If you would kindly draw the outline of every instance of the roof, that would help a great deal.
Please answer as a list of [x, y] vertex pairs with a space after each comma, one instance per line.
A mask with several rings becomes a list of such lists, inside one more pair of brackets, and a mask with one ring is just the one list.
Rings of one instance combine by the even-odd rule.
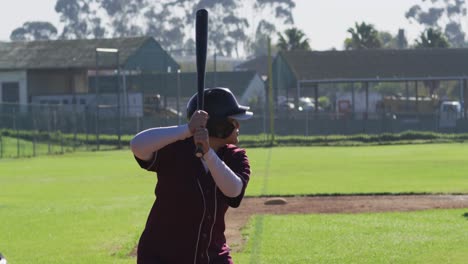
[[[133, 38], [97, 39], [61, 40], [40, 41], [20, 42], [0, 42], [0, 70], [31, 69], [49, 69], [72, 68], [94, 68], [96, 64], [96, 48], [111, 48], [119, 50], [119, 56], [120, 64], [124, 65], [128, 58], [133, 54], [148, 41], [153, 41], [157, 43], [152, 37], [137, 37]], [[115, 64], [115, 61], [109, 60], [108, 64]], [[105, 68], [106, 61], [99, 64]]]
[[241, 70], [239, 71], [246, 70], [252, 70], [257, 72], [260, 76], [264, 76], [268, 75], [268, 56], [266, 55], [261, 55], [238, 65], [234, 68], [237, 70]]
[[[126, 77], [127, 87], [134, 87], [133, 90], [142, 91], [146, 93], [155, 93], [167, 96], [177, 97], [177, 73], [170, 73], [168, 74], [148, 74], [128, 76]], [[237, 96], [241, 96], [252, 80], [257, 76], [260, 78], [256, 72], [252, 71], [242, 71], [240, 72], [207, 72], [205, 78], [205, 87], [209, 88], [213, 87], [216, 79], [216, 87], [224, 87], [228, 88]], [[180, 97], [189, 97], [196, 93], [197, 77], [197, 73], [193, 72], [186, 73], [180, 73]], [[100, 77], [100, 91], [105, 92], [112, 92], [115, 90], [112, 85], [115, 85], [114, 77], [105, 77]], [[90, 77], [89, 84], [91, 89], [94, 89], [94, 79]]]
[[468, 76], [468, 49], [464, 48], [462, 49], [413, 49], [399, 50], [377, 49], [342, 51], [300, 51], [282, 52], [279, 54], [286, 62], [294, 73], [297, 80], [311, 80], [315, 81], [326, 80], [375, 79], [397, 80], [400, 79], [415, 79], [457, 77]]

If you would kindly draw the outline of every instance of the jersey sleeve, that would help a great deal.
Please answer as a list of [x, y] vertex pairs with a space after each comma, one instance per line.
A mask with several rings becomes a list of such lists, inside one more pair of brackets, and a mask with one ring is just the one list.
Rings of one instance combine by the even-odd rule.
[[139, 159], [138, 157], [134, 156], [136, 160], [140, 167], [148, 171], [158, 172], [160, 168], [162, 163], [161, 160], [168, 159], [172, 158], [172, 154], [173, 156], [175, 152], [175, 149], [174, 151], [175, 145], [179, 142], [175, 142], [175, 143], [170, 144], [157, 151], [153, 153], [153, 155], [151, 159], [146, 161], [144, 160]]
[[146, 161], [138, 158], [139, 157], [134, 156], [135, 159], [141, 168], [142, 168], [149, 171], [155, 171], [156, 173], [156, 169], [157, 153], [159, 152], [155, 151], [157, 152], [153, 152], [153, 155], [151, 159]]
[[243, 186], [240, 194], [236, 197], [230, 198], [221, 193], [224, 197], [224, 199], [229, 206], [234, 208], [238, 208], [244, 196], [250, 177], [251, 172], [249, 163], [248, 158], [244, 149], [238, 148], [227, 152], [224, 160], [227, 166], [228, 165], [235, 174], [241, 178]]

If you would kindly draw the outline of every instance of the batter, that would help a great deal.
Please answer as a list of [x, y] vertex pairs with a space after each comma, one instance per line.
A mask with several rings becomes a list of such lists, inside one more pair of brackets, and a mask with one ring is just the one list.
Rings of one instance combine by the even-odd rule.
[[[248, 107], [239, 105], [235, 97], [229, 89], [225, 88], [204, 89], [205, 110], [196, 110], [197, 95], [192, 96], [187, 106], [187, 124], [178, 126], [153, 128], [138, 133], [131, 141], [131, 149], [137, 161], [142, 168], [157, 173], [157, 182], [155, 190], [156, 199], [149, 214], [145, 228], [139, 240], [137, 259], [137, 264], [229, 264], [233, 263], [224, 233], [225, 229], [225, 214], [229, 207], [238, 207], [242, 201], [250, 176], [250, 166], [245, 150], [237, 147], [239, 131], [239, 120], [249, 119], [253, 114]], [[204, 153], [201, 159], [195, 156], [196, 145], [201, 145]]]

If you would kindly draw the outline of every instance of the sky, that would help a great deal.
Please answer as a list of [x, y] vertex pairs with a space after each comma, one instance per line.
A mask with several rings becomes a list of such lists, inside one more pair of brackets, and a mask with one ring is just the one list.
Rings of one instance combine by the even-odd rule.
[[[373, 24], [378, 31], [387, 31], [395, 35], [399, 28], [404, 28], [409, 44], [415, 40], [423, 29], [418, 25], [409, 23], [405, 16], [406, 11], [414, 4], [420, 4], [423, 0], [296, 0], [296, 7], [293, 11], [295, 22], [295, 26], [304, 31], [309, 40], [313, 50], [327, 50], [332, 48], [343, 49], [343, 42], [345, 38], [349, 37], [349, 33], [346, 32], [348, 28], [353, 27], [355, 22], [364, 22]], [[31, 21], [47, 21], [52, 23], [60, 30], [60, 19], [54, 8], [56, 0], [0, 0], [0, 41], [9, 41], [10, 33], [16, 28], [21, 26], [24, 22]]]

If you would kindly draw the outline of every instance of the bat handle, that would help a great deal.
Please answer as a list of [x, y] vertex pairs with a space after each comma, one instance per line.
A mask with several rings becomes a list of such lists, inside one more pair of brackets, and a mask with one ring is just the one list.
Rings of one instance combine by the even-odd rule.
[[203, 149], [201, 144], [197, 144], [196, 150], [195, 152], [195, 156], [199, 158], [203, 157], [204, 154]]

